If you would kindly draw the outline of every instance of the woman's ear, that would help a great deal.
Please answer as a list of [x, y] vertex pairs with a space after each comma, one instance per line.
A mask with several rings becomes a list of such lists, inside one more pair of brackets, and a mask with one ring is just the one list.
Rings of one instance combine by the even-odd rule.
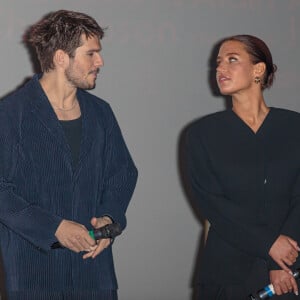
[[266, 70], [266, 66], [264, 62], [260, 62], [254, 65], [254, 77], [257, 77], [262, 78]]

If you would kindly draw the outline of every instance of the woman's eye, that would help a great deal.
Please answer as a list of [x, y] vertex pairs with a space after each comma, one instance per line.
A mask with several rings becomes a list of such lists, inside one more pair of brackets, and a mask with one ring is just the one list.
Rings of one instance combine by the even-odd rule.
[[234, 57], [229, 57], [229, 62], [234, 62], [238, 60]]

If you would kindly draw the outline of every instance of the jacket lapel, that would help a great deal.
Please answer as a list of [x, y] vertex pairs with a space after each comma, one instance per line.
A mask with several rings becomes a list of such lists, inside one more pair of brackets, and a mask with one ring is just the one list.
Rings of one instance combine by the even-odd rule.
[[36, 117], [44, 126], [57, 142], [58, 145], [65, 151], [70, 152], [69, 146], [66, 141], [64, 133], [55, 113], [52, 108], [47, 97], [42, 88], [38, 80], [38, 76], [36, 74], [30, 83], [34, 86], [31, 90], [30, 97], [29, 101], [31, 101], [32, 107], [32, 112]]
[[[58, 146], [68, 153], [71, 163], [71, 155], [70, 148], [66, 140], [63, 129], [60, 124], [55, 113], [50, 104], [48, 99], [39, 82], [39, 75], [35, 75], [29, 84], [33, 84], [30, 90], [29, 102], [30, 100], [32, 107], [32, 112], [36, 117], [44, 126], [57, 142]], [[96, 138], [97, 130], [97, 117], [92, 105], [88, 105], [88, 99], [85, 99], [85, 93], [79, 89], [77, 92], [77, 97], [80, 105], [82, 120], [82, 130], [79, 160], [78, 164], [75, 168], [75, 176], [78, 175], [82, 162], [89, 153], [92, 146]]]
[[84, 99], [84, 93], [80, 90], [78, 90], [77, 95], [78, 100], [80, 105], [82, 120], [82, 132], [81, 147], [80, 151], [79, 164], [83, 161], [90, 151], [91, 148], [96, 138], [97, 126], [97, 116], [95, 116], [95, 111], [93, 110], [93, 106], [88, 104], [88, 99]]

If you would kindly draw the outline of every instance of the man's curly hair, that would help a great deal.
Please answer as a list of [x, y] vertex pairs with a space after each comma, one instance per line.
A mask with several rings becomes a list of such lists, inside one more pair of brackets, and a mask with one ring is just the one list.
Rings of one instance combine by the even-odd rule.
[[60, 10], [55, 12], [50, 13], [35, 24], [30, 27], [27, 37], [27, 41], [34, 47], [41, 65], [41, 69], [46, 72], [54, 68], [53, 59], [55, 52], [60, 49], [66, 52], [70, 57], [74, 57], [75, 50], [82, 45], [82, 40], [81, 38], [83, 34], [88, 38], [93, 36], [97, 37], [101, 40], [104, 35], [104, 31], [93, 18], [83, 13], [64, 10]]

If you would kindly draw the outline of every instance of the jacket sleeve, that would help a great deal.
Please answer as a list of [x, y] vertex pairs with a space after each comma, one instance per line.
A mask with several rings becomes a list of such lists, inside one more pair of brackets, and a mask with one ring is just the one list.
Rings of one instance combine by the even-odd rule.
[[18, 183], [14, 181], [14, 176], [19, 158], [19, 152], [18, 137], [19, 133], [10, 123], [4, 111], [0, 110], [0, 195], [0, 222], [6, 227], [38, 248], [46, 251], [50, 250], [50, 246], [55, 239], [54, 235], [58, 225], [61, 221], [60, 217], [52, 215], [47, 211], [31, 203], [30, 204], [30, 199], [25, 199], [16, 193], [16, 187]]
[[236, 217], [236, 209], [234, 205], [226, 195], [217, 179], [200, 134], [195, 132], [195, 130], [188, 130], [186, 140], [187, 172], [187, 176], [192, 193], [196, 203], [203, 214], [209, 221], [213, 229], [225, 240], [234, 247], [252, 256], [268, 259], [268, 253], [271, 246], [276, 239], [277, 235], [265, 226], [260, 224], [250, 226], [244, 223]]
[[[300, 191], [300, 174], [298, 174], [298, 175], [295, 182], [291, 200], [289, 213], [280, 231], [281, 234], [289, 237], [297, 241], [297, 242], [300, 247]], [[268, 261], [268, 265], [269, 269], [280, 269], [282, 268], [277, 265], [277, 263], [270, 258]], [[293, 266], [293, 268], [298, 267], [299, 267], [300, 263], [300, 258], [298, 258], [296, 262]]]
[[297, 241], [299, 246], [300, 246], [300, 172], [299, 172], [294, 184], [294, 187], [291, 200], [289, 213], [283, 225], [281, 230], [281, 234], [286, 235]]
[[105, 153], [104, 185], [103, 189], [101, 210], [103, 214], [111, 217], [114, 222], [120, 223], [121, 227], [124, 229], [126, 225], [126, 219], [125, 214], [130, 200], [134, 191], [137, 179], [137, 170], [133, 162], [125, 143], [120, 129], [116, 119], [109, 105], [108, 107], [108, 123], [109, 125], [107, 129]]

